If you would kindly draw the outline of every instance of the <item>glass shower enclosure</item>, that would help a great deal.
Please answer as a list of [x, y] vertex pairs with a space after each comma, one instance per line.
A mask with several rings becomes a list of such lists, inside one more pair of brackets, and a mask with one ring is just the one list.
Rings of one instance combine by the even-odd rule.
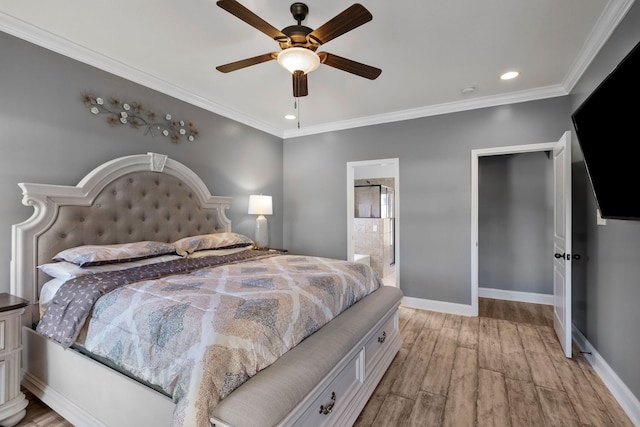
[[369, 184], [365, 185], [356, 185], [354, 191], [355, 201], [354, 206], [355, 210], [354, 215], [355, 218], [379, 218], [388, 219], [391, 232], [389, 247], [390, 265], [395, 264], [395, 217], [394, 208], [395, 204], [394, 189], [385, 185], [375, 184]]

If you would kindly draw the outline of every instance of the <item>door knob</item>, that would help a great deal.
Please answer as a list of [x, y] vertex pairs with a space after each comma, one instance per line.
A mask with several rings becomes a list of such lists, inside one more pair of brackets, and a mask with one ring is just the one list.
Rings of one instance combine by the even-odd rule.
[[560, 258], [568, 260], [570, 259], [570, 254], [565, 254], [567, 253], [562, 254], [558, 253], [555, 253], [554, 256], [555, 258], [560, 259]]

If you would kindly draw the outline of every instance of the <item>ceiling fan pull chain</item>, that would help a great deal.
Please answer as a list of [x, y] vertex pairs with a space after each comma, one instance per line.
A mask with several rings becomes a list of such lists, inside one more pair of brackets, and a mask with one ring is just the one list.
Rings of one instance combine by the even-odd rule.
[[300, 102], [299, 98], [297, 98], [295, 103], [297, 104], [297, 108], [298, 112], [297, 117], [297, 128], [300, 129]]

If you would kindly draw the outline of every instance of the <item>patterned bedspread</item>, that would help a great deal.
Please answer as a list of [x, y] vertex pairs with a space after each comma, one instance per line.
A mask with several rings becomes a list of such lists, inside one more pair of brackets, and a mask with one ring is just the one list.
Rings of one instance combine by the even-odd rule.
[[172, 397], [176, 404], [173, 427], [208, 426], [210, 409], [240, 385], [336, 316], [381, 285], [379, 278], [370, 267], [362, 264], [317, 257], [278, 255], [198, 269], [185, 273], [120, 285], [97, 300], [91, 316], [77, 341], [89, 351], [110, 360], [135, 376], [156, 386]]

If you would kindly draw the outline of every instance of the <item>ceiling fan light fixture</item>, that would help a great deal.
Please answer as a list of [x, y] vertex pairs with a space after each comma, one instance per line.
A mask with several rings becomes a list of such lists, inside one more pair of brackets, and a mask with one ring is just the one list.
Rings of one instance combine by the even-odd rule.
[[304, 48], [296, 47], [292, 47], [281, 51], [278, 55], [277, 60], [279, 64], [293, 74], [296, 71], [301, 71], [306, 74], [318, 68], [320, 64], [320, 58], [314, 51]]

